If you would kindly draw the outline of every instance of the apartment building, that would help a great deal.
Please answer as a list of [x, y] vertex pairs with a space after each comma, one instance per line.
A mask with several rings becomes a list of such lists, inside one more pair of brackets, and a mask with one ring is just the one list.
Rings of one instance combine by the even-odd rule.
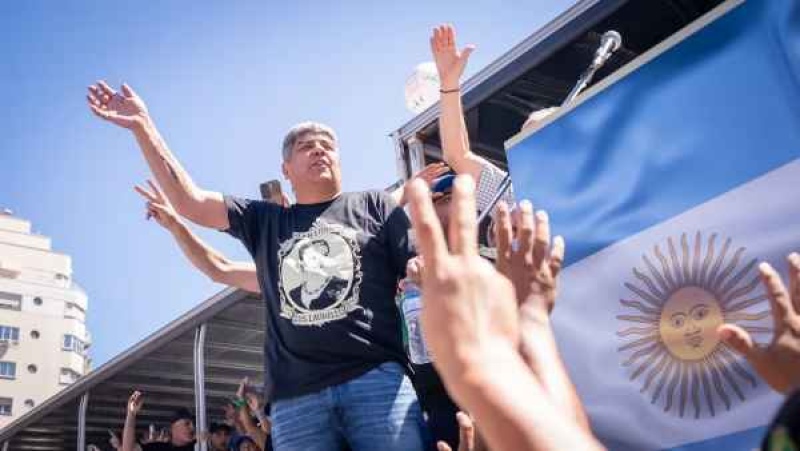
[[87, 372], [90, 366], [87, 350], [91, 341], [86, 325], [87, 295], [72, 279], [71, 256], [52, 251], [51, 238], [31, 232], [31, 222], [15, 216], [8, 209], [0, 212], [0, 428], [22, 415]]

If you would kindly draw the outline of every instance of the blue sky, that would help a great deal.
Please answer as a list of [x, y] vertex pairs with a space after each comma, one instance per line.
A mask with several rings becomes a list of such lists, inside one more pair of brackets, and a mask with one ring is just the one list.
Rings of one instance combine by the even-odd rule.
[[[571, 5], [573, 0], [524, 1], [512, 0], [365, 2], [183, 1], [148, 2], [54, 1], [0, 2], [0, 196], [0, 205], [33, 222], [34, 230], [52, 237], [55, 250], [72, 255], [75, 278], [90, 294], [89, 325], [94, 338], [92, 355], [97, 366], [221, 289], [190, 267], [166, 232], [144, 220], [143, 202], [131, 188], [150, 175], [131, 134], [93, 117], [85, 106], [86, 86], [101, 77], [115, 86], [125, 80], [143, 97], [173, 152], [202, 187], [257, 198], [259, 183], [280, 176], [280, 141], [288, 127], [305, 119], [330, 123], [339, 133], [345, 190], [385, 187], [396, 179], [393, 146], [387, 135], [413, 116], [404, 107], [403, 85], [415, 65], [430, 58], [428, 44], [429, 29], [443, 21], [457, 26], [461, 44], [477, 43], [467, 75], [473, 74]], [[233, 258], [250, 258], [238, 242], [216, 231], [199, 230], [204, 239]]]

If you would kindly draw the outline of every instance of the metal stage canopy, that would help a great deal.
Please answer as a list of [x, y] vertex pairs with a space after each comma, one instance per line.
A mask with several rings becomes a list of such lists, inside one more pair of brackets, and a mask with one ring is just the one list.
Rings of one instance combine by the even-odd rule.
[[220, 292], [41, 404], [0, 431], [0, 440], [4, 450], [83, 450], [91, 443], [103, 449], [110, 449], [108, 430], [122, 431], [128, 397], [135, 390], [141, 390], [145, 397], [144, 407], [136, 423], [143, 431], [150, 423], [167, 428], [170, 417], [177, 408], [184, 407], [196, 412], [197, 429], [202, 431], [209, 422], [222, 420], [222, 405], [233, 396], [241, 379], [246, 376], [259, 387], [263, 381], [264, 311], [263, 301], [256, 295], [230, 288]]

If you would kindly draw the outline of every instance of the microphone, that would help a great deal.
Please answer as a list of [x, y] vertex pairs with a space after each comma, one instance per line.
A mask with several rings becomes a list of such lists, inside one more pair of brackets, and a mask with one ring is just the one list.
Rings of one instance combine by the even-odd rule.
[[612, 29], [604, 33], [601, 37], [600, 47], [596, 51], [594, 59], [591, 67], [598, 68], [604, 65], [606, 61], [610, 58], [612, 54], [620, 48], [622, 44], [622, 38], [620, 34]]

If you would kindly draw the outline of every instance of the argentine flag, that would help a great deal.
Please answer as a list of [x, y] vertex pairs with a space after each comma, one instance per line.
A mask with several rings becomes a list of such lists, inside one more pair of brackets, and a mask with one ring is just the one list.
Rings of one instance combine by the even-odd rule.
[[772, 325], [768, 300], [757, 276], [757, 262], [766, 261], [785, 271], [784, 256], [800, 246], [800, 2], [793, 0], [740, 0], [727, 2], [586, 93], [576, 105], [562, 111], [532, 135], [515, 137], [508, 144], [508, 158], [516, 194], [549, 211], [554, 231], [567, 239], [567, 261], [553, 318], [560, 349], [592, 421], [593, 430], [610, 449], [750, 450], [758, 447], [766, 427], [784, 398], [771, 390], [745, 361], [716, 338], [715, 328], [725, 322], [739, 323], [761, 343], [770, 341]]

